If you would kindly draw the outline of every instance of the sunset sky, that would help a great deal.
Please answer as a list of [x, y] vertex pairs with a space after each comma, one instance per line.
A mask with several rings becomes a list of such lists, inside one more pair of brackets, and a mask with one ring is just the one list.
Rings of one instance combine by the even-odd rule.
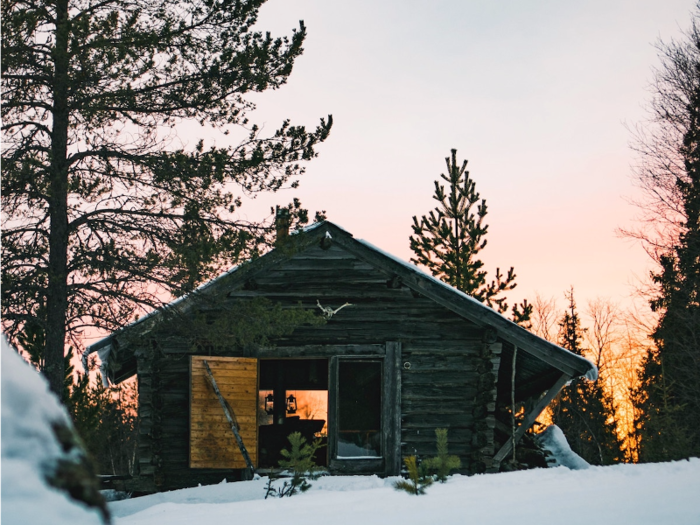
[[[459, 159], [467, 158], [478, 191], [488, 200], [490, 233], [483, 257], [488, 269], [515, 267], [519, 284], [511, 299], [532, 298], [536, 292], [563, 302], [563, 291], [573, 284], [580, 304], [599, 296], [627, 304], [635, 282], [649, 271], [649, 261], [640, 247], [615, 235], [616, 228], [632, 226], [636, 210], [625, 201], [635, 195], [631, 167], [635, 162], [629, 129], [644, 118], [652, 67], [659, 64], [654, 42], [677, 37], [689, 22], [694, 0], [520, 1], [376, 1], [332, 2], [293, 0], [270, 0], [262, 9], [258, 27], [275, 35], [288, 34], [303, 19], [309, 31], [304, 53], [299, 59], [287, 85], [279, 90], [254, 97], [259, 106], [251, 119], [272, 132], [284, 118], [312, 127], [326, 114], [332, 114], [335, 123], [329, 140], [319, 148], [321, 156], [309, 164], [298, 191], [266, 196], [241, 208], [241, 218], [261, 219], [273, 204], [284, 204], [297, 195], [310, 210], [326, 209], [329, 218], [354, 234], [406, 260], [412, 256], [408, 246], [411, 218], [432, 210], [433, 181], [445, 170], [444, 158], [456, 147]], [[203, 132], [192, 128], [179, 131], [186, 143]], [[209, 139], [222, 146], [223, 138], [210, 133]]]

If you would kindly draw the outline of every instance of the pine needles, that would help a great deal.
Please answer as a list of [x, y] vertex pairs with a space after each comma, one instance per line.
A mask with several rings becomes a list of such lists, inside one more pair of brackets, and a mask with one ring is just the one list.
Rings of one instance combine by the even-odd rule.
[[279, 461], [279, 466], [293, 473], [290, 480], [284, 481], [282, 487], [277, 488], [272, 485], [276, 479], [271, 475], [265, 488], [266, 492], [265, 499], [272, 495], [279, 497], [290, 497], [298, 493], [307, 491], [312, 486], [308, 481], [318, 478], [320, 468], [315, 462], [314, 457], [318, 449], [323, 446], [319, 438], [309, 445], [299, 432], [295, 432], [287, 436], [291, 446], [290, 450], [284, 449], [280, 452], [285, 459]]
[[440, 428], [435, 430], [437, 442], [437, 456], [435, 457], [426, 459], [423, 463], [428, 471], [433, 472], [438, 482], [445, 483], [450, 472], [461, 467], [461, 461], [457, 456], [448, 454], [447, 428]]
[[417, 457], [415, 455], [404, 458], [404, 462], [408, 472], [408, 478], [399, 480], [395, 482], [394, 487], [399, 490], [404, 490], [410, 494], [417, 495], [425, 494], [425, 489], [433, 483], [433, 477], [428, 474], [425, 468], [425, 461], [418, 464]]
[[408, 478], [395, 481], [394, 486], [397, 490], [404, 490], [410, 494], [417, 495], [425, 494], [425, 489], [435, 481], [445, 482], [450, 472], [461, 467], [461, 461], [457, 456], [448, 454], [448, 450], [447, 429], [435, 429], [437, 444], [437, 456], [419, 462], [415, 455], [404, 458], [404, 462], [407, 470]]

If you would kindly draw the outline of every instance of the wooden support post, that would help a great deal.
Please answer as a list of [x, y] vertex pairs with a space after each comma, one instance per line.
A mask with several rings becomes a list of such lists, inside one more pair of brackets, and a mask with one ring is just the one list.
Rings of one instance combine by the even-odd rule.
[[232, 408], [221, 393], [216, 383], [216, 381], [206, 360], [202, 361], [202, 362], [206, 370], [208, 382], [217, 396], [237, 442], [238, 446], [250, 473], [251, 479], [255, 473], [255, 469], [245, 446], [239, 432], [239, 426], [236, 420], [235, 414]]
[[386, 356], [384, 362], [383, 395], [382, 406], [383, 432], [385, 464], [385, 476], [396, 476], [400, 474], [402, 461], [401, 460], [401, 361], [402, 347], [400, 342], [388, 341], [386, 345]]
[[561, 389], [571, 378], [567, 373], [563, 373], [555, 383], [537, 403], [531, 412], [527, 414], [515, 433], [514, 440], [507, 440], [506, 442], [496, 454], [493, 459], [494, 468], [497, 470], [504, 458], [511, 452], [513, 445], [519, 441], [525, 433], [532, 425], [541, 413], [558, 393]]
[[512, 451], [513, 454], [512, 461], [515, 466], [517, 461], [516, 456], [516, 416], [515, 391], [516, 369], [516, 364], [518, 347], [514, 344], [514, 348], [512, 361], [511, 384], [511, 421], [512, 425], [511, 429]]

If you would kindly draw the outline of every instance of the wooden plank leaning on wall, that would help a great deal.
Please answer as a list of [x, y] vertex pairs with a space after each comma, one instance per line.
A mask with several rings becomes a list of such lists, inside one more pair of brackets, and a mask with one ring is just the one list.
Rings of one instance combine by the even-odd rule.
[[207, 361], [222, 395], [230, 405], [236, 415], [241, 439], [244, 443], [253, 465], [257, 465], [257, 446], [258, 442], [257, 415], [258, 387], [258, 360], [253, 358], [212, 357], [207, 356], [192, 356], [190, 366], [190, 468], [243, 469], [248, 468], [218, 399], [207, 379], [206, 369], [203, 362]]

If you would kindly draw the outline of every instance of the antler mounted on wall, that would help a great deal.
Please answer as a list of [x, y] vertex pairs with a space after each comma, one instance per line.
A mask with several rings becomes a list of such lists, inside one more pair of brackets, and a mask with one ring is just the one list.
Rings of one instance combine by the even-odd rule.
[[348, 306], [352, 306], [352, 304], [347, 302], [335, 310], [331, 307], [325, 307], [321, 305], [319, 300], [317, 300], [317, 305], [321, 310], [325, 318], [328, 319], [332, 318], [334, 315], [344, 308]]

